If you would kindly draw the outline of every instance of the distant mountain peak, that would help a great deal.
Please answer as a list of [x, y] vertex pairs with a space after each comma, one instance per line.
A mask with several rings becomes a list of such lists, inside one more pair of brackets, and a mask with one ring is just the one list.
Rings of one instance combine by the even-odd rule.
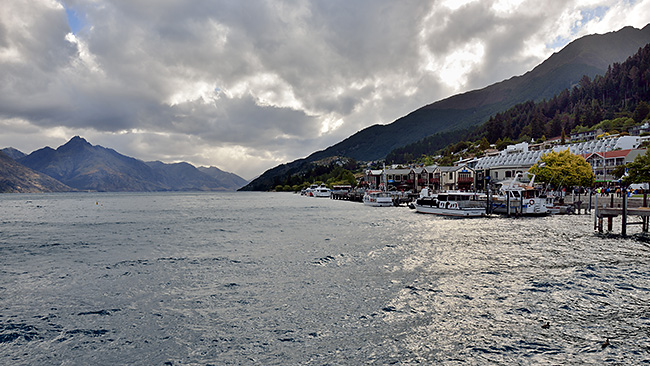
[[93, 147], [93, 145], [83, 138], [79, 136], [75, 136], [72, 138], [66, 143], [58, 148], [57, 147], [57, 151], [63, 152], [68, 151], [81, 149], [85, 148], [89, 148]]
[[90, 145], [90, 143], [88, 141], [78, 135], [71, 138], [68, 143], [81, 143]]
[[165, 191], [172, 190], [195, 191], [219, 191], [234, 190], [244, 185], [246, 181], [240, 182], [228, 175], [228, 179], [219, 179], [203, 173], [187, 162], [167, 164], [158, 161], [147, 163], [137, 159], [123, 155], [112, 149], [105, 148], [100, 145], [93, 145], [80, 136], [75, 136], [55, 150], [48, 147], [36, 151], [29, 155], [20, 158], [18, 162], [32, 169], [48, 175], [73, 188], [81, 190], [110, 191]]
[[6, 147], [8, 148], [3, 148], [2, 150], [6, 155], [15, 160], [19, 159], [27, 155], [22, 152], [12, 147]]
[[72, 191], [73, 189], [46, 175], [35, 171], [19, 163], [0, 150], [0, 178], [0, 193], [16, 193], [39, 192], [59, 192]]

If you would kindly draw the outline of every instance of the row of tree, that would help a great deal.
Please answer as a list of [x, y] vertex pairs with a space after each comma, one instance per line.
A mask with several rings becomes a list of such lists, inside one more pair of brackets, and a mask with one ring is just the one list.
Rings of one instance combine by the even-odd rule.
[[356, 186], [356, 179], [353, 171], [359, 171], [360, 167], [356, 161], [350, 159], [343, 163], [339, 161], [333, 161], [327, 164], [312, 164], [309, 168], [302, 172], [288, 176], [284, 181], [278, 181], [274, 186], [276, 191], [289, 191], [296, 192], [308, 187], [314, 183], [319, 184], [324, 183], [330, 188], [335, 185], [349, 185]]

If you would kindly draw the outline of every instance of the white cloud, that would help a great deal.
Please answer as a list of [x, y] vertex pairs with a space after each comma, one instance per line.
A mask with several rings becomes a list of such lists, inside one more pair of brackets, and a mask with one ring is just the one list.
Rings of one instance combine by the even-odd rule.
[[[372, 124], [389, 123], [421, 106], [460, 92], [478, 88], [528, 71], [570, 41], [587, 33], [615, 31], [627, 25], [642, 27], [650, 21], [650, 0], [633, 2], [608, 0], [539, 2], [532, 0], [396, 2], [387, 0], [331, 1], [286, 0], [217, 2], [209, 0], [151, 0], [119, 2], [100, 0], [39, 0], [29, 1], [9, 0], [0, 16], [0, 146], [12, 146], [26, 151], [47, 145], [56, 147], [74, 135], [82, 135], [90, 141], [144, 160], [188, 161], [197, 165], [214, 165], [250, 178], [273, 166], [325, 148]], [[74, 31], [66, 23], [68, 14], [76, 15]]]

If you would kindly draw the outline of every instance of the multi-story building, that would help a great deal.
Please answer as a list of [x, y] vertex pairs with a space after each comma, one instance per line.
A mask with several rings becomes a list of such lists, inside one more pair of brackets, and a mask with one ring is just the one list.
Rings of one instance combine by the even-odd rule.
[[410, 168], [392, 167], [382, 170], [367, 170], [366, 179], [370, 187], [375, 188], [397, 189], [418, 191], [425, 187], [438, 191], [455, 190], [485, 190], [485, 177], [489, 177], [494, 182], [498, 182], [513, 179], [518, 173], [526, 180], [526, 171], [541, 159], [544, 154], [553, 151], [557, 152], [569, 149], [573, 154], [582, 155], [591, 165], [597, 181], [602, 182], [609, 182], [618, 178], [611, 175], [616, 166], [633, 161], [636, 156], [644, 153], [645, 149], [638, 149], [642, 138], [638, 136], [617, 136], [571, 144], [555, 146], [549, 149], [531, 150], [528, 143], [521, 143], [508, 146], [505, 150], [479, 158], [474, 158], [462, 160], [450, 167], [431, 166]]
[[631, 135], [638, 136], [644, 133], [646, 133], [650, 132], [650, 122], [646, 122], [641, 125], [632, 127], [628, 131]]
[[[581, 142], [579, 143], [556, 146], [550, 149], [536, 150], [529, 150], [527, 142], [509, 146], [497, 155], [482, 157], [476, 165], [476, 181], [475, 185], [477, 189], [484, 189], [484, 179], [488, 176], [495, 182], [511, 179], [518, 173], [524, 173], [533, 165], [539, 161], [543, 154], [553, 151], [557, 152], [568, 149], [573, 153], [587, 157], [594, 153], [607, 154], [623, 150], [633, 150], [637, 148], [641, 142], [641, 138], [637, 136], [617, 136], [613, 137]], [[607, 174], [600, 173], [600, 177], [610, 180], [614, 178]], [[635, 153], [623, 160], [626, 162], [633, 160], [637, 153]], [[614, 167], [613, 165], [609, 170], [610, 174]], [[594, 169], [594, 174], [598, 177], [596, 169]], [[622, 153], [611, 154], [611, 156], [617, 155]], [[595, 155], [592, 160], [596, 159]], [[592, 167], [597, 168], [593, 164]]]
[[599, 152], [583, 155], [588, 163], [591, 165], [595, 177], [595, 181], [605, 183], [613, 181], [619, 178], [611, 174], [617, 166], [623, 165], [633, 161], [636, 157], [645, 153], [646, 149], [626, 149], [624, 150], [619, 150], [603, 152]]

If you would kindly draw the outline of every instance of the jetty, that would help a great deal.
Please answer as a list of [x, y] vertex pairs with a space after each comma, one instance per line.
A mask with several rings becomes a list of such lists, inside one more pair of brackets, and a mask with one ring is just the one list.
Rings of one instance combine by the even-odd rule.
[[[336, 200], [346, 200], [356, 202], [363, 202], [363, 197], [365, 193], [365, 189], [338, 189], [334, 188], [330, 194], [330, 198]], [[388, 193], [391, 195], [394, 205], [397, 206], [411, 202], [419, 195], [413, 193], [396, 191], [389, 191]]]
[[[613, 193], [605, 195], [588, 191], [581, 194], [570, 193], [557, 199], [556, 207], [561, 207], [560, 214], [590, 214], [594, 209], [594, 229], [601, 233], [605, 233], [605, 221], [607, 226], [606, 230], [612, 233], [615, 218], [621, 217], [621, 236], [627, 236], [627, 228], [631, 225], [641, 225], [642, 233], [648, 233], [650, 229], [650, 209], [647, 194], [642, 197], [636, 196], [629, 197], [625, 194], [618, 195]], [[336, 200], [345, 200], [363, 203], [364, 189], [354, 189], [348, 187], [337, 187], [331, 191], [330, 198]], [[390, 191], [395, 206], [407, 204], [416, 200], [419, 195], [411, 192]]]
[[[621, 236], [627, 236], [627, 227], [630, 225], [642, 225], [642, 233], [647, 233], [649, 229], [650, 217], [650, 207], [648, 207], [648, 201], [645, 195], [642, 199], [638, 198], [631, 198], [624, 194], [620, 197], [614, 197], [614, 194], [609, 197], [600, 197], [597, 195], [594, 196], [594, 206], [595, 210], [594, 219], [594, 229], [603, 234], [604, 229], [604, 221], [607, 220], [607, 231], [611, 232], [613, 229], [613, 219], [619, 216], [621, 217]], [[639, 221], [629, 221], [631, 217], [636, 217]]]
[[364, 194], [365, 194], [365, 190], [355, 189], [354, 190], [350, 189], [333, 189], [330, 194], [330, 198], [336, 200], [346, 200], [356, 202], [362, 202]]

